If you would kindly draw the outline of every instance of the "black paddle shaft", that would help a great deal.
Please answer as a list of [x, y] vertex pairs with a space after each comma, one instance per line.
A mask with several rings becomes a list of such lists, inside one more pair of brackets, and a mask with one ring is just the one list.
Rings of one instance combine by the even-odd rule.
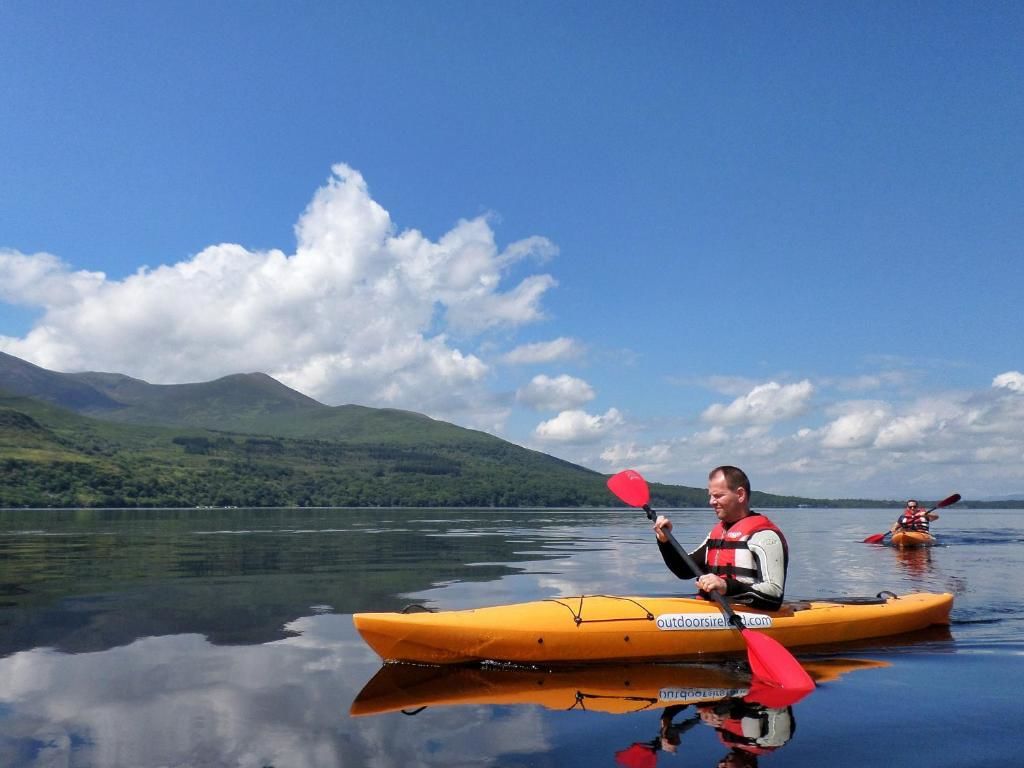
[[[735, 613], [726, 598], [717, 591], [705, 592], [701, 593], [707, 595], [716, 602], [723, 614], [731, 625], [742, 632], [746, 628], [741, 617]], [[667, 540], [674, 550], [694, 573], [703, 574], [707, 572], [698, 565], [679, 543], [670, 531], [662, 531]], [[656, 521], [657, 517], [655, 511], [646, 503], [643, 508], [649, 520]]]

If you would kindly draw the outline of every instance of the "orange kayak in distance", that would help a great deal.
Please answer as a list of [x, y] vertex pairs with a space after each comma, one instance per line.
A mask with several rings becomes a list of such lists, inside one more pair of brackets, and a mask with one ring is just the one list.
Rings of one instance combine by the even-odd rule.
[[900, 548], [931, 546], [935, 544], [937, 540], [934, 535], [926, 531], [896, 531], [891, 536], [891, 542], [893, 546]]

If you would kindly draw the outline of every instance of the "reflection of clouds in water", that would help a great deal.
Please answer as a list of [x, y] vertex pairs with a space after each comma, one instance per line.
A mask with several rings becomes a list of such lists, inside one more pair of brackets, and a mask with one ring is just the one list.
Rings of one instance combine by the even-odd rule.
[[492, 726], [488, 707], [427, 711], [414, 718], [398, 714], [352, 720], [346, 716], [355, 694], [379, 667], [379, 659], [355, 635], [349, 615], [303, 617], [288, 627], [304, 634], [259, 646], [212, 646], [200, 635], [155, 636], [102, 652], [70, 655], [41, 648], [0, 659], [0, 762], [5, 766], [81, 765], [150, 767], [193, 766], [288, 766], [292, 768], [317, 768], [324, 766], [486, 765], [503, 753], [547, 750], [542, 718], [531, 708], [520, 708], [503, 718], [500, 729]]

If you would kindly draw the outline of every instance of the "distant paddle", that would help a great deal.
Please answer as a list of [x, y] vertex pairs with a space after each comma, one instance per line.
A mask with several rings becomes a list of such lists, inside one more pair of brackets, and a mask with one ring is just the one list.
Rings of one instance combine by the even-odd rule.
[[[927, 515], [935, 510], [949, 506], [960, 501], [962, 497], [959, 493], [955, 493], [939, 502], [933, 507], [927, 510], [924, 514]], [[862, 543], [880, 543], [893, 532], [891, 530], [883, 533], [874, 534], [865, 538]]]
[[[748, 658], [755, 679], [765, 684], [790, 691], [794, 694], [804, 694], [814, 689], [814, 682], [792, 654], [773, 638], [745, 627], [741, 617], [735, 613], [726, 597], [717, 592], [709, 592], [709, 597], [714, 600], [731, 626], [740, 632], [746, 643]], [[644, 509], [649, 520], [655, 520], [657, 516], [649, 505], [650, 495], [648, 485], [642, 476], [634, 470], [625, 470], [609, 478], [607, 484], [612, 493], [626, 504]], [[695, 574], [704, 572], [681, 546], [671, 533], [666, 531], [667, 541]]]

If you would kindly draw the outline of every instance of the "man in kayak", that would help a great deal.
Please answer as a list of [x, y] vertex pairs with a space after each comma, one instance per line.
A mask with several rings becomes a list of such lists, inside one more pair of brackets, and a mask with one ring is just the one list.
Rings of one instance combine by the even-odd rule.
[[693, 572], [673, 549], [666, 534], [673, 528], [668, 517], [659, 514], [653, 526], [661, 553], [668, 568], [680, 579], [696, 578], [697, 589], [702, 593], [717, 591], [734, 601], [752, 607], [773, 610], [782, 605], [788, 560], [788, 547], [780, 529], [766, 517], [750, 509], [750, 485], [748, 477], [740, 468], [720, 465], [709, 473], [708, 490], [710, 506], [714, 509], [718, 522], [701, 544], [691, 555], [692, 559], [706, 571], [702, 574]]
[[920, 508], [918, 501], [914, 499], [910, 499], [906, 503], [905, 509], [891, 529], [894, 533], [901, 530], [920, 531], [928, 532], [930, 521], [938, 519], [939, 515], [933, 512], [928, 512]]

